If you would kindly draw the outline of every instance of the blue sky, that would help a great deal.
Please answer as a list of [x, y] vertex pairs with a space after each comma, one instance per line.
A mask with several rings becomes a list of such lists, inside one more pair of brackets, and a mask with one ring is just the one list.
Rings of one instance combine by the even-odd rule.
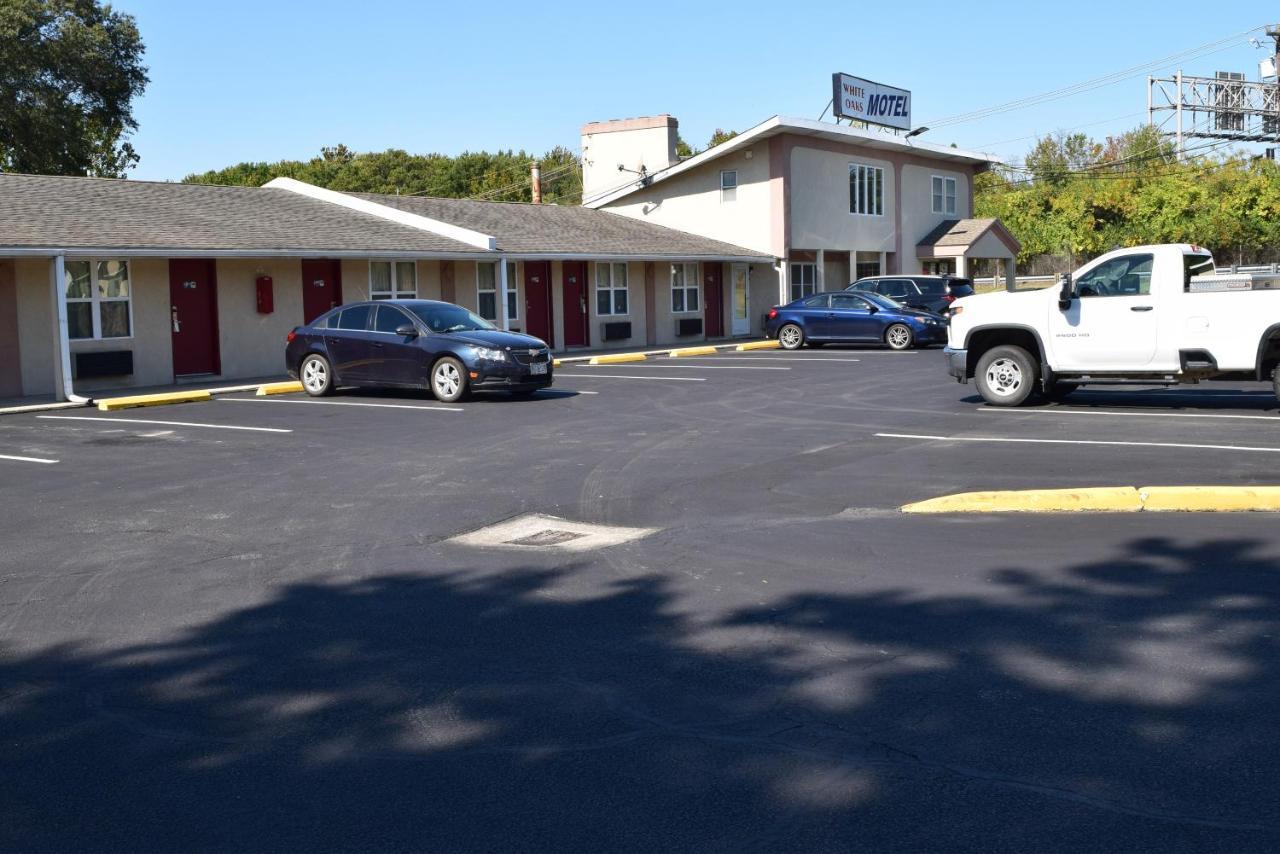
[[[1088, 80], [1228, 37], [1280, 15], [1275, 4], [1247, 0], [1210, 9], [1190, 2], [1073, 4], [914, 2], [864, 4], [843, 2], [625, 4], [474, 2], [337, 2], [117, 0], [115, 8], [136, 15], [146, 45], [151, 84], [134, 109], [140, 128], [133, 141], [143, 159], [132, 177], [165, 180], [246, 160], [309, 159], [323, 146], [341, 143], [360, 151], [398, 147], [417, 153], [512, 148], [541, 152], [558, 144], [578, 148], [578, 128], [587, 121], [666, 112], [678, 117], [683, 138], [701, 147], [716, 128], [745, 129], [774, 114], [817, 118], [830, 96], [830, 74], [838, 70], [912, 90], [916, 125]], [[1099, 139], [1145, 120], [1146, 74], [1080, 95], [931, 131], [925, 139], [1015, 158], [1025, 153], [1036, 133], [1079, 127]], [[1256, 80], [1258, 60], [1267, 55], [1241, 36], [1211, 55], [1180, 62], [1187, 74], [1239, 69]]]

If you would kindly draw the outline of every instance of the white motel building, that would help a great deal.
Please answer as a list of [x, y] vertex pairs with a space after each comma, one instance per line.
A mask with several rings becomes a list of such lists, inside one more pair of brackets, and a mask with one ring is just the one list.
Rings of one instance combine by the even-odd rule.
[[590, 123], [582, 127], [583, 205], [562, 206], [340, 193], [281, 178], [259, 188], [0, 174], [0, 400], [92, 392], [97, 390], [278, 376], [283, 373], [284, 337], [292, 328], [345, 301], [400, 297], [442, 299], [465, 306], [503, 327], [540, 336], [559, 352], [671, 345], [760, 334], [769, 307], [816, 291], [838, 289], [860, 277], [949, 270], [963, 276], [974, 258], [1000, 259], [1010, 279], [1018, 245], [998, 221], [971, 219], [973, 178], [992, 165], [989, 157], [875, 130], [776, 116], [690, 159], [676, 158], [677, 119], [661, 116]]

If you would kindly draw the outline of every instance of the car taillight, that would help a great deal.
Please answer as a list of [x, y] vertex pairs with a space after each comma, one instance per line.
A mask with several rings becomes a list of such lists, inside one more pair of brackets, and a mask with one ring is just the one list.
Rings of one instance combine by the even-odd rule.
[[948, 304], [954, 302], [956, 298], [953, 294], [948, 293], [943, 295], [942, 299]]
[[291, 343], [296, 337], [296, 330], [291, 330], [286, 337], [286, 342]]
[[776, 308], [771, 308], [767, 316], [768, 319], [774, 319], [778, 316], [778, 312]]

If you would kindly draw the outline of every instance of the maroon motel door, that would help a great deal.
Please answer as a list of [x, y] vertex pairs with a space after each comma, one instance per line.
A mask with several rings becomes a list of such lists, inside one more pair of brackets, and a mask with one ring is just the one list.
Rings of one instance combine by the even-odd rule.
[[220, 373], [218, 339], [216, 278], [214, 261], [205, 259], [174, 259], [169, 261], [173, 368], [175, 376]]
[[308, 324], [324, 313], [342, 303], [341, 287], [340, 263], [335, 260], [302, 260], [302, 275], [304, 322]]
[[524, 280], [526, 307], [526, 333], [537, 337], [554, 347], [551, 307], [550, 263], [545, 261], [540, 262], [528, 261], [524, 265], [525, 276]]
[[565, 346], [585, 346], [588, 342], [588, 327], [586, 277], [586, 263], [580, 261], [574, 262], [566, 261], [562, 263], [563, 271], [563, 306]]
[[706, 336], [711, 338], [723, 336], [723, 320], [724, 314], [723, 305], [722, 264], [718, 262], [703, 264], [704, 288], [704, 323]]

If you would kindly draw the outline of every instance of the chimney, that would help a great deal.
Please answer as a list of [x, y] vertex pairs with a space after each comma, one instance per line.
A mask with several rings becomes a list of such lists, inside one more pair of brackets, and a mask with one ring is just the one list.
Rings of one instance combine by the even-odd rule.
[[533, 204], [542, 204], [542, 190], [540, 164], [536, 161], [531, 164], [531, 192]]
[[640, 180], [642, 174], [651, 175], [677, 163], [676, 147], [679, 121], [667, 114], [662, 115], [587, 123], [581, 129], [581, 144], [583, 179], [583, 200], [589, 201], [610, 191]]

